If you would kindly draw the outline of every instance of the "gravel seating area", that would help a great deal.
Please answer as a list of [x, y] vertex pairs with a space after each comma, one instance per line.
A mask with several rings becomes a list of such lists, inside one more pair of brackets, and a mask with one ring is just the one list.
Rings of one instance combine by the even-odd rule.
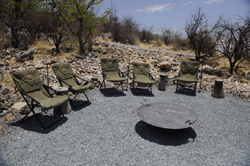
[[[70, 113], [65, 115], [65, 118], [59, 123], [46, 130], [42, 129], [37, 120], [28, 121], [22, 124], [17, 123], [11, 127], [4, 137], [0, 137], [0, 165], [27, 165], [56, 166], [81, 165], [88, 166], [98, 165], [102, 166], [109, 165], [161, 166], [165, 165], [176, 166], [195, 166], [199, 165], [224, 166], [250, 166], [250, 103], [237, 97], [226, 95], [225, 98], [219, 99], [211, 97], [211, 92], [197, 92], [195, 96], [184, 94], [175, 93], [175, 86], [166, 87], [166, 91], [159, 91], [153, 87], [153, 92], [154, 96], [134, 95], [130, 91], [125, 91], [125, 95], [106, 96], [97, 89], [86, 92], [92, 104], [83, 108], [74, 110]], [[136, 110], [145, 102], [144, 99], [149, 103], [160, 102], [175, 103], [189, 108], [195, 111], [198, 116], [198, 121], [193, 124], [193, 127], [175, 132], [151, 126], [141, 121], [137, 115]]]

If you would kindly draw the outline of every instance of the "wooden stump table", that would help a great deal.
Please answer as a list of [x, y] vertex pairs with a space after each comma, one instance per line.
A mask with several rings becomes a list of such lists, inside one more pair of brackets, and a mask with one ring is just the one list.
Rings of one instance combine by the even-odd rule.
[[[54, 108], [54, 109], [53, 113], [57, 115], [60, 114], [61, 114], [62, 111], [63, 114], [67, 114], [71, 112], [72, 111], [71, 106], [69, 100], [68, 100], [61, 105], [61, 106]], [[68, 95], [68, 88], [64, 87], [54, 87], [54, 89], [60, 93], [56, 94], [59, 95], [63, 94]]]
[[161, 77], [158, 85], [158, 90], [163, 91], [167, 90], [166, 89], [166, 83], [168, 79], [168, 75], [165, 75], [161, 74], [160, 77]]
[[221, 79], [217, 79], [216, 78], [215, 83], [211, 96], [217, 98], [224, 98], [223, 82], [223, 80]]

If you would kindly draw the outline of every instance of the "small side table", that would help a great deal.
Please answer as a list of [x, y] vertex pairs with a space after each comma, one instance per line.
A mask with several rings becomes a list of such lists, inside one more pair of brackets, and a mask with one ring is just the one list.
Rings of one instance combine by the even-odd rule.
[[215, 83], [211, 96], [217, 98], [224, 98], [223, 82], [223, 80], [221, 79], [217, 79], [216, 78]]
[[[71, 112], [72, 110], [68, 99], [67, 101], [62, 104], [61, 106], [54, 108], [53, 113], [57, 115], [60, 114], [61, 114], [62, 111], [63, 114], [67, 114]], [[61, 95], [62, 94], [68, 95], [68, 88], [64, 87], [54, 87], [55, 90], [59, 92], [57, 95]], [[61, 109], [61, 113], [60, 111]]]

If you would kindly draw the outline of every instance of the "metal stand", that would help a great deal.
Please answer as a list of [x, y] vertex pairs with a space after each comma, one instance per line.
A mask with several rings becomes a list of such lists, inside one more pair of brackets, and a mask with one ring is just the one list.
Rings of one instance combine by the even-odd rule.
[[49, 87], [49, 78], [48, 67], [48, 63], [47, 65], [47, 84]]
[[200, 80], [200, 86], [198, 92], [201, 92], [201, 87], [203, 76], [202, 78], [203, 66], [203, 60], [201, 59], [199, 60], [202, 66], [201, 70], [201, 74], [199, 78]]

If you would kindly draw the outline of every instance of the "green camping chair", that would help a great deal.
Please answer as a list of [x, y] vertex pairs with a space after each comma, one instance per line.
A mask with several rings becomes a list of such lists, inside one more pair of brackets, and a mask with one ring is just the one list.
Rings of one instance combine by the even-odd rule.
[[[71, 65], [68, 63], [57, 63], [52, 66], [52, 68], [61, 86], [66, 87], [68, 88], [70, 92], [72, 92], [70, 96], [75, 95], [73, 98], [69, 98], [69, 100], [71, 104], [74, 108], [80, 107], [88, 103], [89, 101], [89, 100], [85, 92], [85, 91], [89, 89], [93, 84], [85, 80], [80, 77], [76, 76], [73, 72]], [[87, 103], [84, 103], [78, 106], [76, 106], [73, 104], [73, 100], [81, 93], [85, 93], [84, 94], [87, 100]], [[77, 79], [77, 78], [84, 82], [84, 83], [81, 84]]]
[[[138, 90], [136, 89], [139, 87], [143, 87], [147, 86], [149, 90], [150, 87], [150, 91], [152, 94], [152, 85], [156, 83], [155, 79], [154, 79], [150, 73], [150, 65], [147, 63], [133, 62], [132, 67], [133, 65], [133, 79], [132, 86], [134, 89], [136, 94]], [[135, 83], [137, 83], [137, 85], [135, 88]]]
[[190, 61], [186, 60], [181, 62], [181, 67], [176, 79], [177, 82], [176, 87], [176, 91], [178, 90], [179, 82], [190, 83], [194, 83], [194, 88], [193, 90], [195, 94], [197, 86], [198, 78], [198, 73], [199, 63], [195, 61]]
[[117, 91], [120, 85], [122, 89], [122, 94], [123, 92], [123, 82], [128, 80], [126, 78], [124, 73], [122, 72], [121, 71], [118, 66], [118, 59], [114, 58], [102, 58], [101, 60], [101, 64], [102, 70], [103, 80], [100, 86], [100, 90], [104, 84], [105, 92], [107, 95], [107, 89], [105, 84], [105, 80], [111, 82], [119, 83], [117, 87], [116, 86]]
[[[27, 70], [20, 71], [13, 73], [12, 77], [16, 86], [23, 97], [27, 104], [30, 108], [30, 110], [24, 117], [21, 121], [21, 123], [31, 118], [35, 116], [38, 120], [42, 126], [43, 128], [47, 128], [51, 126], [56, 123], [64, 117], [62, 113], [62, 117], [58, 120], [51, 124], [47, 126], [45, 126], [34, 111], [35, 106], [36, 107], [41, 107], [42, 111], [44, 111], [49, 110], [49, 109], [58, 107], [68, 100], [68, 96], [64, 95], [58, 95], [54, 97], [49, 93], [49, 89], [56, 91], [48, 86], [44, 85], [42, 82], [38, 71], [34, 69], [31, 69]], [[25, 118], [32, 112], [35, 115], [30, 117], [30, 118]]]

